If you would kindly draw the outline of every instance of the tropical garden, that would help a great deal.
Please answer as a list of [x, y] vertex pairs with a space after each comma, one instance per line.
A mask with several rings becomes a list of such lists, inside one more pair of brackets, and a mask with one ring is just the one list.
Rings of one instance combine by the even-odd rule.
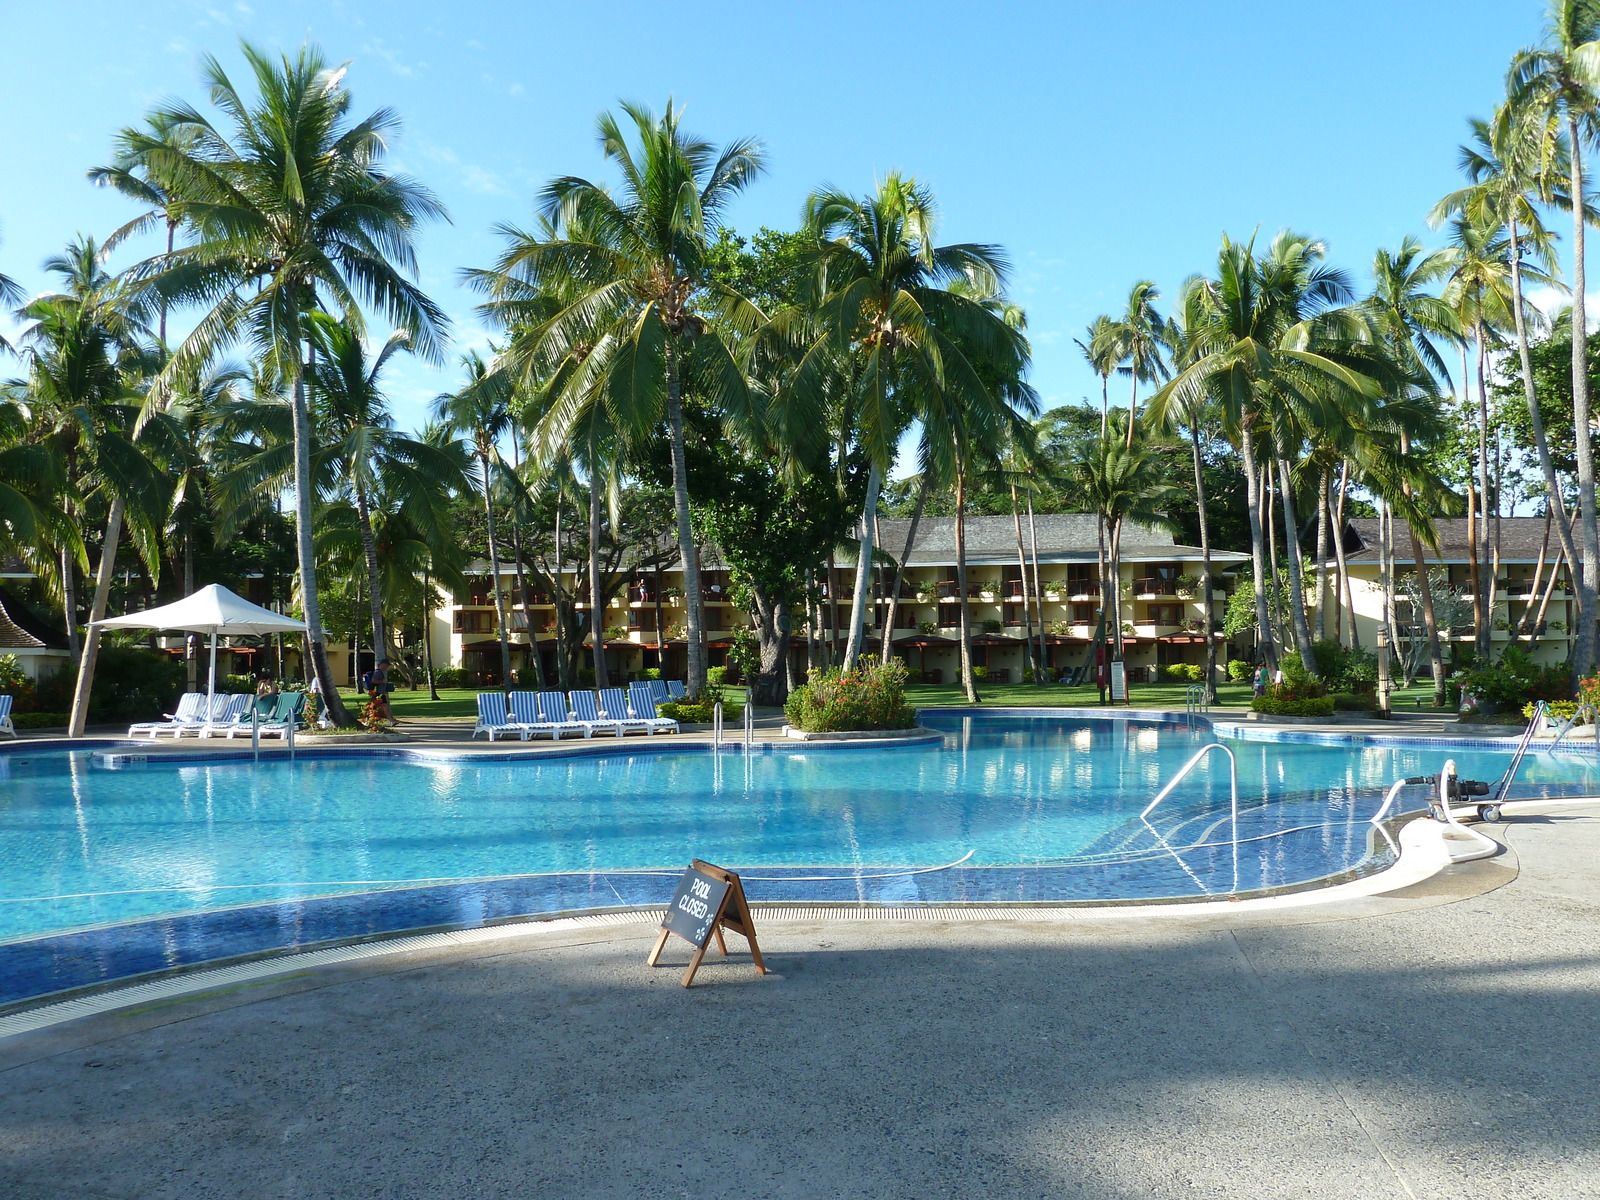
[[[842, 695], [868, 650], [879, 596], [899, 597], [906, 547], [878, 542], [879, 518], [954, 519], [962, 699], [979, 701], [963, 525], [975, 513], [1010, 517], [1026, 567], [1025, 528], [1039, 512], [1092, 512], [1102, 587], [1096, 641], [1120, 654], [1120, 554], [1131, 527], [1162, 526], [1203, 551], [1202, 596], [1228, 637], [1252, 644], [1256, 664], [1226, 663], [1207, 639], [1206, 689], [1262, 664], [1283, 674], [1268, 706], [1364, 693], [1382, 672], [1429, 681], [1439, 704], [1458, 668], [1492, 669], [1501, 516], [1522, 508], [1544, 517], [1549, 534], [1534, 593], [1567, 570], [1579, 612], [1562, 678], [1566, 698], [1594, 669], [1599, 549], [1590, 407], [1598, 342], [1585, 332], [1585, 230], [1594, 217], [1585, 157], [1600, 139], [1600, 0], [1557, 0], [1540, 43], [1513, 56], [1501, 105], [1465, 126], [1460, 183], [1424, 215], [1434, 234], [1373, 251], [1357, 273], [1310, 232], [1240, 233], [1169, 297], [1145, 279], [1077, 340], [1100, 396], [1044, 413], [1031, 384], [1027, 316], [1007, 293], [1011, 263], [998, 245], [944, 241], [936, 195], [904, 173], [804, 196], [794, 229], [741, 234], [727, 223], [734, 198], [762, 183], [767, 152], [753, 137], [711, 142], [684, 128], [680, 109], [623, 104], [597, 119], [597, 155], [538, 190], [531, 224], [499, 226], [496, 255], [459, 272], [493, 341], [487, 352], [457, 354], [442, 306], [418, 284], [417, 232], [448, 214], [425, 185], [387, 166], [399, 116], [358, 108], [345, 69], [309, 46], [287, 56], [244, 45], [245, 78], [205, 60], [202, 105], [173, 100], [119, 131], [87, 182], [124, 195], [131, 215], [120, 228], [70, 240], [46, 265], [53, 287], [31, 298], [0, 274], [0, 297], [22, 324], [0, 392], [0, 553], [32, 574], [11, 601], [64, 636], [71, 668], [31, 697], [81, 731], [137, 649], [106, 643], [93, 621], [218, 582], [251, 586], [306, 625], [293, 668], [318, 686], [335, 724], [350, 724], [325, 649], [332, 637], [389, 658], [413, 688], [451, 681], [424, 634], [430, 612], [471, 588], [475, 562], [516, 585], [491, 591], [502, 682], [513, 680], [510, 640], [535, 594], [554, 604], [555, 666], [529, 658], [535, 687], [611, 682], [603, 602], [640, 573], [682, 569], [688, 687], [697, 696], [710, 685], [699, 565], [714, 543], [751, 626], [738, 645], [756, 703], [782, 704], [807, 676]], [[1376, 520], [1388, 645], [1361, 646], [1342, 531], [1353, 516]], [[399, 428], [386, 383], [401, 355], [457, 366], [424, 428]], [[1466, 518], [1473, 558], [1465, 584], [1437, 569], [1438, 519]], [[1045, 617], [1036, 566], [1023, 574], [1031, 680], [1045, 684]], [[822, 638], [825, 577], [836, 562], [854, 566], [838, 638]], [[1547, 630], [1529, 605], [1509, 640], [1523, 660]], [[1223, 597], [1214, 550], [1249, 553]], [[794, 636], [806, 640], [803, 671], [788, 651]]]

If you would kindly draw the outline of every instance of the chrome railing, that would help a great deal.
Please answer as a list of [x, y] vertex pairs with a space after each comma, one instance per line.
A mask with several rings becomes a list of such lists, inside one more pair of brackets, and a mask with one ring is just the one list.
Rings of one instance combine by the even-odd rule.
[[1140, 819], [1185, 871], [1199, 882], [1182, 858], [1148, 820], [1149, 814], [1213, 751], [1219, 750], [1227, 756], [1229, 762], [1231, 839], [1233, 851], [1233, 884], [1230, 894], [1238, 891], [1239, 872], [1238, 863], [1238, 790], [1236, 758], [1231, 749], [1221, 742], [1213, 742], [1201, 747], [1157, 794], [1140, 814]]
[[[1573, 714], [1562, 724], [1550, 746], [1545, 748], [1548, 753], [1556, 750], [1574, 727], [1579, 723], [1580, 719], [1587, 715], [1592, 723], [1600, 727], [1600, 714], [1593, 705], [1579, 704]], [[1535, 713], [1535, 722], [1530, 724], [1530, 730], [1539, 717], [1544, 705], [1542, 701]], [[1596, 747], [1600, 749], [1600, 729], [1597, 729]]]
[[1500, 781], [1494, 799], [1496, 804], [1503, 800], [1535, 734], [1544, 720], [1548, 710], [1546, 702], [1542, 700], [1536, 703], [1527, 727], [1519, 739], [1510, 765]]

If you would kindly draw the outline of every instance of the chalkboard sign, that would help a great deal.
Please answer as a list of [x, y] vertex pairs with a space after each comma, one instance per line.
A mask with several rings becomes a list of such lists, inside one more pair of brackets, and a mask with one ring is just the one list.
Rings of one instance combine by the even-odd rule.
[[1109, 665], [1110, 693], [1112, 702], [1127, 702], [1127, 686], [1126, 663], [1121, 660], [1114, 660]]
[[670, 936], [676, 935], [696, 948], [682, 982], [683, 987], [689, 987], [711, 941], [715, 940], [721, 954], [728, 955], [723, 933], [724, 928], [745, 937], [758, 973], [765, 974], [765, 967], [756, 939], [750, 912], [738, 875], [700, 860], [694, 860], [681, 878], [660, 924], [660, 935], [647, 961], [648, 966], [656, 966]]

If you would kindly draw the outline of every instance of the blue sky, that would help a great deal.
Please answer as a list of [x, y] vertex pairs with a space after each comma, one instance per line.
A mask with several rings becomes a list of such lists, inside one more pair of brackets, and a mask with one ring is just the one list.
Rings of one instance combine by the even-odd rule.
[[[1501, 92], [1508, 57], [1539, 37], [1543, 6], [1535, 0], [1340, 0], [1336, 4], [1213, 2], [955, 4], [951, 2], [759, 4], [346, 3], [330, 0], [221, 4], [180, 0], [42, 5], [0, 0], [0, 66], [8, 115], [0, 128], [0, 269], [34, 291], [46, 286], [39, 262], [79, 231], [103, 235], [131, 214], [127, 202], [85, 183], [84, 170], [107, 159], [112, 134], [166, 96], [202, 101], [196, 62], [208, 50], [235, 70], [239, 37], [285, 49], [310, 36], [334, 60], [348, 59], [357, 112], [393, 105], [406, 121], [392, 160], [438, 192], [453, 220], [420, 238], [422, 280], [456, 321], [457, 348], [484, 343], [456, 270], [493, 259], [495, 221], [528, 222], [536, 188], [556, 173], [606, 178], [594, 140], [595, 116], [620, 98], [684, 104], [690, 129], [718, 141], [749, 134], [765, 141], [771, 168], [731, 214], [736, 228], [793, 227], [805, 192], [823, 182], [862, 192], [892, 167], [930, 183], [943, 209], [943, 240], [998, 242], [1013, 259], [1012, 295], [1027, 308], [1035, 351], [1034, 382], [1048, 406], [1099, 394], [1072, 340], [1097, 313], [1119, 310], [1134, 279], [1153, 278], [1169, 297], [1187, 276], [1213, 263], [1220, 235], [1292, 227], [1327, 240], [1334, 260], [1364, 278], [1375, 247], [1422, 234], [1429, 206], [1458, 183], [1455, 153], [1469, 115], [1487, 115]], [[420, 421], [428, 399], [457, 378], [453, 360], [442, 371], [412, 363], [395, 371], [391, 390], [402, 424]]]

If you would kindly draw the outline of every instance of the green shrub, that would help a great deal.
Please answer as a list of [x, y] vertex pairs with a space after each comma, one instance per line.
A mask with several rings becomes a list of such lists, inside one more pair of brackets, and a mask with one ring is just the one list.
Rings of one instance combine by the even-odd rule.
[[725, 666], [715, 666], [707, 668], [706, 675], [708, 683], [719, 686], [725, 685], [728, 681], [729, 668]]
[[[1578, 702], [1561, 700], [1547, 703], [1547, 714], [1553, 721], [1565, 721], [1573, 717], [1578, 712]], [[1522, 707], [1522, 717], [1532, 720], [1537, 701], [1530, 701]]]
[[1499, 708], [1517, 710], [1530, 701], [1570, 700], [1573, 696], [1567, 669], [1563, 664], [1541, 665], [1533, 663], [1524, 649], [1518, 646], [1507, 646], [1498, 662], [1477, 666], [1465, 672], [1462, 681], [1462, 690]]
[[643, 669], [642, 676], [643, 680], [659, 680], [663, 679], [663, 673], [661, 667], [652, 667]]
[[596, 674], [593, 668], [579, 668], [576, 673], [576, 680], [580, 687], [589, 688], [593, 688], [596, 684]]
[[1249, 679], [1253, 670], [1251, 664], [1244, 660], [1229, 660], [1226, 666], [1226, 673], [1229, 680], [1235, 682], [1242, 682]]
[[999, 634], [1002, 630], [1003, 626], [1001, 620], [994, 618], [989, 618], [982, 621], [981, 626], [983, 632], [989, 634]]
[[434, 672], [435, 687], [450, 689], [462, 689], [470, 686], [468, 673], [464, 668], [452, 667], [436, 668]]
[[904, 693], [907, 669], [903, 662], [897, 659], [887, 664], [865, 663], [852, 671], [824, 670], [816, 672], [811, 681], [792, 692], [785, 706], [785, 716], [791, 726], [809, 732], [832, 732], [910, 729], [916, 725], [915, 712], [905, 704]]
[[69, 721], [69, 714], [63, 713], [26, 712], [13, 715], [13, 724], [16, 729], [52, 729], [66, 726]]
[[1254, 698], [1251, 704], [1252, 711], [1269, 715], [1303, 716], [1318, 717], [1331, 715], [1334, 710], [1334, 698], [1328, 695], [1293, 699], [1279, 698], [1269, 694]]
[[722, 701], [724, 724], [742, 721], [745, 706], [738, 701], [725, 696], [720, 687], [709, 683], [698, 695], [680, 700], [663, 702], [657, 706], [659, 714], [686, 723], [709, 723], [714, 720], [716, 702]]
[[155, 719], [170, 710], [184, 686], [185, 667], [182, 661], [141, 648], [103, 646], [98, 655], [89, 713], [91, 719], [101, 721], [135, 721]]
[[1204, 677], [1204, 667], [1198, 664], [1174, 663], [1161, 668], [1162, 675], [1171, 682], [1200, 682]]
[[989, 675], [989, 670], [987, 666], [981, 665], [972, 667], [972, 673], [975, 680], [980, 682], [988, 679]]
[[1376, 707], [1375, 697], [1370, 693], [1339, 692], [1330, 694], [1329, 698], [1333, 703], [1334, 709], [1340, 711], [1374, 711]]

